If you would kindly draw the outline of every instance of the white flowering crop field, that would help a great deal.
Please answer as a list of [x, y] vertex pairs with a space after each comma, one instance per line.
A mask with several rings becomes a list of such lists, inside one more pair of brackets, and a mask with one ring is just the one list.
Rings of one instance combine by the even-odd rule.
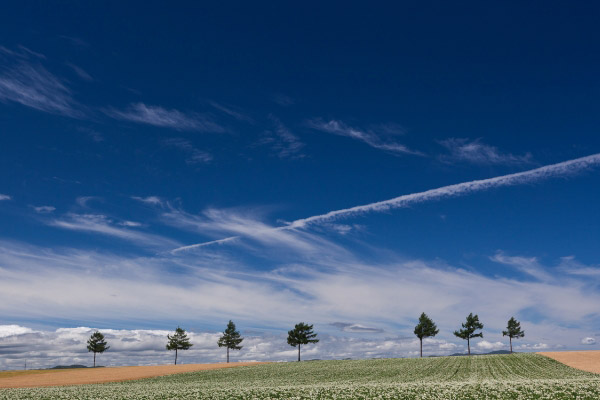
[[455, 399], [459, 400], [480, 399], [600, 399], [600, 375], [579, 371], [537, 354], [515, 354], [465, 357], [447, 357], [416, 359], [393, 359], [342, 361], [312, 361], [297, 363], [280, 363], [189, 373], [129, 382], [63, 387], [0, 390], [0, 399], [249, 399]]

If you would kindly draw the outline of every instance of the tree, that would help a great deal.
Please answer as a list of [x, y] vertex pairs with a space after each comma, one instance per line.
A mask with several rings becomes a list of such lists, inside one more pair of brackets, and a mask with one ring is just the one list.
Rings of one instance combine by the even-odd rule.
[[104, 335], [98, 331], [95, 331], [90, 337], [87, 342], [87, 346], [88, 352], [94, 352], [94, 368], [96, 363], [96, 353], [102, 353], [110, 348], [110, 346], [107, 346]]
[[288, 331], [288, 335], [287, 342], [290, 346], [294, 347], [298, 346], [298, 361], [302, 360], [301, 359], [300, 353], [301, 351], [301, 345], [305, 345], [311, 343], [315, 343], [319, 342], [319, 339], [316, 339], [317, 334], [313, 332], [313, 325], [308, 325], [303, 322], [299, 322], [301, 323], [296, 324], [293, 330]]
[[166, 348], [168, 350], [175, 350], [175, 365], [177, 365], [177, 360], [178, 350], [187, 350], [194, 345], [190, 343], [185, 330], [179, 327], [177, 327], [174, 335], [167, 335], [168, 341]]
[[475, 331], [483, 329], [484, 325], [480, 322], [478, 316], [471, 313], [466, 317], [466, 322], [462, 324], [462, 329], [454, 332], [454, 335], [462, 339], [467, 340], [468, 344], [468, 353], [470, 356], [470, 339], [477, 337], [483, 338], [483, 334], [480, 332], [475, 334]]
[[502, 332], [503, 336], [508, 336], [510, 343], [510, 353], [512, 354], [513, 350], [512, 349], [512, 338], [516, 339], [521, 338], [525, 336], [524, 330], [521, 330], [520, 322], [513, 317], [508, 321], [507, 330]]
[[422, 359], [423, 353], [423, 338], [432, 337], [436, 336], [439, 332], [435, 323], [423, 312], [419, 318], [419, 322], [416, 326], [414, 330], [414, 334], [419, 338], [420, 342], [420, 355]]
[[240, 335], [236, 328], [235, 324], [230, 320], [227, 325], [226, 329], [223, 333], [223, 336], [219, 338], [218, 343], [218, 347], [227, 347], [227, 363], [229, 363], [229, 350], [240, 350], [244, 346], [239, 346], [244, 339]]

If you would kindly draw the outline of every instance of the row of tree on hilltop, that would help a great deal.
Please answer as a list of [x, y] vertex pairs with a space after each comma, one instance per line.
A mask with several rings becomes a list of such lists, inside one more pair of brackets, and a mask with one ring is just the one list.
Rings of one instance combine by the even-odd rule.
[[[298, 361], [301, 361], [301, 346], [306, 344], [320, 342], [313, 330], [313, 326], [300, 321], [292, 330], [288, 331], [287, 343], [291, 346], [298, 348]], [[241, 344], [244, 339], [236, 328], [235, 324], [230, 319], [223, 334], [218, 340], [217, 345], [226, 348], [226, 355], [227, 363], [229, 363], [230, 350], [242, 350]], [[189, 350], [193, 345], [190, 341], [185, 330], [178, 326], [173, 335], [167, 335], [167, 339], [166, 350], [175, 351], [175, 365], [177, 364], [178, 350]], [[87, 346], [88, 352], [94, 352], [94, 368], [96, 363], [96, 353], [102, 353], [110, 348], [103, 334], [96, 330], [87, 341]]]
[[[460, 329], [453, 332], [456, 337], [467, 340], [468, 348], [468, 355], [471, 355], [470, 348], [470, 340], [478, 337], [483, 338], [482, 330], [484, 326], [479, 320], [478, 315], [470, 313]], [[420, 339], [420, 356], [423, 357], [423, 339], [436, 336], [439, 332], [435, 323], [423, 312], [419, 318], [419, 322], [415, 328], [413, 333]], [[513, 350], [512, 345], [512, 340], [524, 337], [525, 333], [521, 328], [520, 323], [512, 316], [508, 322], [506, 331], [502, 331], [503, 336], [508, 336], [510, 344], [510, 353], [512, 354]]]
[[[298, 349], [298, 361], [301, 361], [301, 346], [319, 342], [317, 335], [313, 330], [313, 326], [300, 321], [292, 330], [288, 331], [287, 344]], [[460, 329], [453, 332], [455, 336], [468, 341], [468, 355], [471, 355], [470, 348], [470, 340], [476, 338], [483, 338], [482, 332], [484, 325], [479, 321], [479, 317], [470, 313]], [[226, 348], [226, 359], [229, 364], [230, 350], [242, 350], [241, 344], [244, 339], [236, 328], [235, 324], [230, 319], [222, 336], [218, 339], [217, 346]], [[423, 357], [423, 339], [436, 336], [439, 332], [435, 323], [423, 312], [419, 318], [418, 324], [415, 326], [414, 333], [420, 340], [420, 356]], [[166, 350], [175, 351], [175, 365], [177, 364], [178, 350], [189, 350], [193, 345], [190, 341], [185, 330], [178, 326], [173, 335], [167, 335], [167, 341]], [[94, 368], [96, 361], [96, 353], [102, 353], [110, 348], [102, 333], [95, 331], [91, 336], [87, 343], [88, 352], [94, 352]], [[507, 325], [507, 329], [501, 333], [509, 338], [511, 354], [512, 352], [512, 340], [524, 337], [524, 333], [519, 322], [512, 316]]]

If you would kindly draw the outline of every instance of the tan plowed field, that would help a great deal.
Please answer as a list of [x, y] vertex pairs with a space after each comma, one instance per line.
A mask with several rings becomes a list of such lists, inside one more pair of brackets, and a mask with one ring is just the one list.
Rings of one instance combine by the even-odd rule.
[[264, 364], [260, 362], [240, 362], [238, 363], [202, 364], [147, 366], [110, 367], [55, 370], [4, 371], [0, 373], [0, 388], [40, 387], [45, 386], [60, 386], [113, 382], [133, 380], [203, 370], [207, 370]]
[[591, 350], [587, 351], [573, 351], [551, 352], [540, 352], [539, 354], [546, 356], [574, 368], [586, 371], [600, 374], [600, 350]]

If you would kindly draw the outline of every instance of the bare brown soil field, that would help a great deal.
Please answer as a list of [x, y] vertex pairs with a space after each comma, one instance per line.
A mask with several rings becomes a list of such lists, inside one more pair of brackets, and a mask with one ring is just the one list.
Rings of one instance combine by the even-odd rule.
[[56, 386], [88, 384], [115, 382], [140, 379], [188, 372], [264, 364], [263, 362], [238, 362], [238, 363], [172, 365], [150, 366], [138, 366], [91, 368], [52, 370], [8, 371], [0, 372], [0, 388], [10, 388]]
[[588, 351], [572, 351], [550, 352], [541, 352], [537, 354], [546, 356], [574, 368], [586, 371], [600, 374], [600, 350], [592, 350]]

